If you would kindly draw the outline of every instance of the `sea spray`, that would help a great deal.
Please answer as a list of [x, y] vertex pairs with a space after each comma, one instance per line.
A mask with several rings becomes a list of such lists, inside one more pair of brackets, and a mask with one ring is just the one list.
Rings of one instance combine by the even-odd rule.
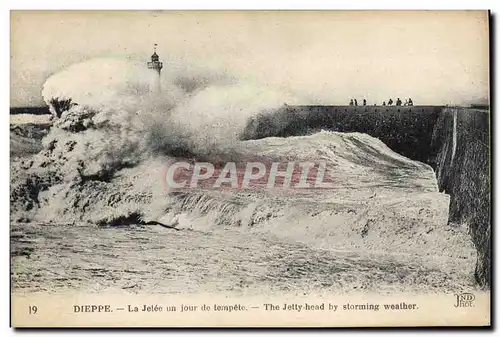
[[[43, 208], [38, 215], [42, 221], [45, 215], [51, 219], [95, 220], [99, 213], [108, 219], [123, 213], [157, 214], [164, 212], [166, 196], [161, 193], [152, 198], [151, 193], [161, 180], [161, 176], [155, 177], [155, 184], [149, 181], [148, 173], [158, 162], [167, 163], [174, 157], [207, 158], [214, 161], [219, 157], [226, 158], [231, 155], [248, 118], [259, 113], [263, 109], [277, 106], [292, 99], [289, 95], [240, 81], [223, 72], [219, 73], [192, 68], [181, 74], [165, 72], [162, 78], [162, 93], [151, 91], [150, 85], [153, 74], [141, 63], [130, 60], [100, 58], [73, 65], [49, 78], [43, 88], [43, 96], [55, 116], [55, 121], [49, 133], [43, 140], [44, 149], [33, 158], [29, 172], [25, 172], [28, 182], [42, 180], [45, 184], [34, 186], [21, 183], [15, 195], [24, 195], [29, 185], [30, 213]], [[93, 213], [88, 209], [93, 201], [96, 208], [105, 207], [107, 211]], [[148, 205], [156, 204], [151, 199], [164, 202], [152, 211]], [[128, 202], [128, 206], [116, 207], [115, 199]], [[117, 183], [115, 195], [112, 199], [109, 194], [113, 183]], [[133, 202], [143, 205], [147, 210], [137, 210]], [[141, 198], [135, 191], [144, 189], [148, 191]], [[19, 211], [27, 211], [25, 206], [18, 206]], [[29, 178], [33, 173], [38, 179]], [[90, 194], [95, 200], [87, 199]]]
[[[142, 64], [121, 60], [99, 59], [70, 67], [48, 79], [44, 89], [46, 103], [72, 99], [66, 111], [61, 110], [44, 142], [44, 149], [33, 158], [27, 169], [14, 173], [11, 201], [13, 219], [107, 225], [158, 222], [180, 228], [207, 230], [228, 226], [252, 229], [327, 249], [366, 247], [374, 251], [395, 250], [412, 254], [434, 254], [450, 256], [458, 254], [454, 249], [467, 236], [459, 233], [450, 236], [454, 239], [445, 242], [448, 198], [438, 192], [432, 170], [428, 165], [412, 161], [393, 152], [378, 139], [358, 133], [317, 132], [309, 136], [240, 141], [247, 121], [265, 111], [273, 111], [285, 103], [294, 104], [293, 96], [222, 74], [185, 74], [177, 77], [167, 71], [162, 74], [162, 94], [149, 92], [148, 75]], [[325, 161], [335, 188], [320, 190], [269, 188], [261, 189], [169, 191], [164, 189], [165, 167], [182, 160], [190, 162], [208, 162], [219, 166], [230, 161], [276, 163]]]
[[121, 140], [125, 137], [137, 138], [141, 153], [156, 154], [163, 151], [165, 155], [170, 155], [169, 150], [177, 151], [173, 154], [183, 153], [208, 156], [223, 152], [237, 143], [249, 118], [258, 114], [264, 110], [279, 107], [285, 102], [294, 103], [295, 98], [289, 94], [230, 77], [222, 73], [217, 76], [212, 73], [185, 73], [174, 78], [166, 71], [162, 77], [162, 90], [160, 94], [150, 91], [150, 84], [154, 74], [140, 63], [125, 60], [105, 59], [94, 59], [83, 63], [72, 66], [49, 78], [44, 86], [43, 95], [46, 102], [54, 110], [51, 102], [69, 100], [73, 103], [85, 107], [81, 111], [89, 109], [95, 110], [95, 116], [91, 118], [104, 127], [116, 127], [112, 130], [106, 130], [110, 137]]

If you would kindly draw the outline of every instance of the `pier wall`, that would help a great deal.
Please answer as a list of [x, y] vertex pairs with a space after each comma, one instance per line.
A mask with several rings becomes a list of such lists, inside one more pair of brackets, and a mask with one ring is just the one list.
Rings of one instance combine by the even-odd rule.
[[391, 149], [411, 159], [427, 163], [434, 169], [440, 191], [450, 194], [449, 224], [466, 223], [478, 253], [475, 276], [479, 285], [489, 288], [491, 277], [491, 246], [490, 157], [490, 114], [488, 109], [479, 109], [437, 106], [285, 106], [281, 109], [266, 112], [248, 122], [242, 139], [256, 139], [275, 136], [282, 137], [305, 135], [322, 130], [345, 132], [362, 132], [380, 139]]

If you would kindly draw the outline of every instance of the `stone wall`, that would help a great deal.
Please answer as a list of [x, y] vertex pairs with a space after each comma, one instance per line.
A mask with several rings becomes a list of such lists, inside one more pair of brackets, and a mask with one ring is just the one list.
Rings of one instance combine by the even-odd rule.
[[449, 219], [449, 225], [466, 222], [469, 227], [471, 237], [478, 251], [478, 259], [475, 273], [476, 281], [483, 287], [490, 287], [491, 250], [490, 245], [491, 240], [490, 163], [490, 116], [488, 110], [434, 106], [285, 106], [279, 110], [268, 111], [249, 121], [242, 137], [244, 139], [256, 139], [273, 136], [282, 137], [305, 135], [322, 129], [341, 132], [362, 132], [380, 139], [391, 149], [409, 158], [429, 164], [435, 170], [439, 189], [451, 196]]

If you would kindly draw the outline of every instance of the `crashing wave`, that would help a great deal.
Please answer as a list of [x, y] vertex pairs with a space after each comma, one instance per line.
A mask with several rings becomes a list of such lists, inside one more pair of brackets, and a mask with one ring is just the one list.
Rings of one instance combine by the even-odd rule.
[[[221, 80], [222, 76], [204, 76], [185, 85], [187, 81], [164, 74], [161, 95], [148, 92], [148, 73], [137, 65], [104, 59], [91, 61], [73, 66], [49, 79], [44, 87], [44, 97], [56, 112], [56, 119], [49, 133], [43, 140], [43, 150], [13, 172], [11, 197], [12, 217], [19, 220], [78, 223], [89, 222], [99, 225], [156, 221], [179, 228], [203, 229], [228, 226], [255, 229], [329, 248], [368, 246], [375, 250], [395, 249], [407, 253], [451, 255], [457, 240], [466, 245], [463, 234], [452, 235], [453, 240], [444, 242], [443, 233], [448, 230], [447, 221], [448, 197], [438, 192], [432, 169], [427, 165], [412, 161], [393, 152], [378, 139], [358, 133], [319, 132], [305, 137], [271, 138], [242, 141], [248, 121], [265, 110], [271, 111], [286, 102], [293, 103], [293, 96], [233, 80]], [[257, 156], [272, 161], [303, 161], [326, 160], [331, 167], [336, 188], [326, 191], [291, 191], [285, 189], [192, 191], [174, 192], [163, 187], [164, 168], [175, 160], [227, 161], [232, 160], [247, 161]]]

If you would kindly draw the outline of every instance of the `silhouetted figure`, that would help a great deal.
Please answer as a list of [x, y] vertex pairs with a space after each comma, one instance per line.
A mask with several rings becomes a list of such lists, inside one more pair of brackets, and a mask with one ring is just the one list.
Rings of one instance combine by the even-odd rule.
[[408, 99], [408, 104], [409, 106], [413, 106], [413, 102], [411, 98]]
[[388, 104], [390, 107], [393, 103], [393, 101], [391, 97], [388, 102]]
[[358, 104], [357, 99], [354, 99], [354, 105], [357, 106], [358, 106]]
[[349, 105], [352, 106], [354, 105], [353, 99], [351, 99]]
[[384, 100], [383, 102], [383, 106], [386, 106], [386, 102]]
[[408, 106], [408, 101], [406, 98], [405, 101], [403, 105], [406, 106]]
[[402, 102], [398, 96], [396, 103], [396, 106], [401, 106], [402, 104]]
[[365, 100], [367, 99], [363, 99], [363, 106], [366, 106], [367, 101]]

